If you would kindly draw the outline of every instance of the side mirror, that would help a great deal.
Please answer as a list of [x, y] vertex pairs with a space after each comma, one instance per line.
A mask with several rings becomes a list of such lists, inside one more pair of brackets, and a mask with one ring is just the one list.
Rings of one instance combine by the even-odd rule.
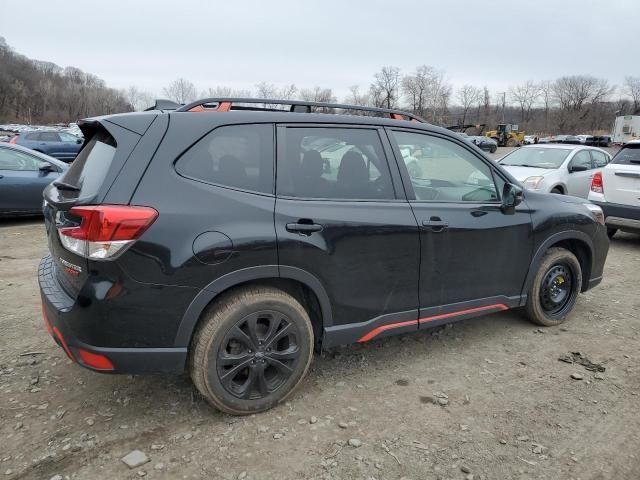
[[44, 172], [42, 173], [47, 173], [56, 171], [52, 164], [46, 163], [39, 167], [39, 171]]
[[522, 188], [514, 184], [506, 183], [503, 190], [502, 200], [502, 204], [501, 209], [504, 214], [515, 214], [515, 207], [521, 203], [524, 197], [524, 193]]
[[569, 165], [568, 169], [569, 173], [586, 171], [589, 169], [586, 166], [582, 165]]

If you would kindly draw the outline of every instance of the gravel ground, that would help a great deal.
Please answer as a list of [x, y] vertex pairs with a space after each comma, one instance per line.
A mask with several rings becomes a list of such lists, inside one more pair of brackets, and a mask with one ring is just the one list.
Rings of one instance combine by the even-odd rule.
[[[580, 297], [571, 319], [561, 327], [538, 329], [514, 312], [505, 312], [436, 329], [334, 349], [315, 358], [308, 376], [288, 402], [263, 414], [239, 418], [220, 414], [195, 395], [188, 377], [134, 377], [96, 374], [72, 364], [47, 334], [41, 320], [35, 267], [46, 249], [43, 223], [37, 219], [0, 223], [0, 479], [131, 479], [135, 478], [282, 479], [640, 479], [640, 307], [640, 236], [619, 234], [612, 243], [602, 285]], [[602, 373], [557, 359], [574, 351], [605, 368]]]

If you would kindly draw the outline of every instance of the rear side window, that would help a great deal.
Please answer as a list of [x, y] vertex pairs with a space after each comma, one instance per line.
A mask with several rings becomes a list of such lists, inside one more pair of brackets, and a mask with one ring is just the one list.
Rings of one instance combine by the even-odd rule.
[[79, 153], [69, 169], [59, 180], [79, 188], [78, 197], [92, 197], [96, 195], [112, 163], [116, 150], [116, 143], [112, 136], [103, 131], [99, 131], [86, 143]]
[[372, 129], [336, 128], [305, 128], [291, 127], [286, 129], [285, 152], [278, 159], [278, 195], [305, 198], [370, 200], [395, 198], [386, 157], [377, 131]]
[[175, 166], [177, 172], [185, 177], [217, 185], [269, 194], [273, 194], [274, 142], [273, 126], [268, 124], [238, 125], [219, 127], [208, 134], [196, 143], [179, 158]]
[[59, 135], [55, 132], [41, 132], [39, 136], [39, 140], [42, 141], [58, 142], [61, 140], [60, 139]]
[[614, 157], [611, 162], [615, 164], [633, 164], [640, 165], [640, 145], [634, 145], [633, 147], [629, 146], [620, 150]]

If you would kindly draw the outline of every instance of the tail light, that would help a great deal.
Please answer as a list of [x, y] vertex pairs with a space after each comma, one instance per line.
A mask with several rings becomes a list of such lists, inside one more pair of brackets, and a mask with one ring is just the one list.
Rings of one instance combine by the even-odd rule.
[[63, 246], [70, 251], [89, 259], [100, 260], [113, 259], [130, 247], [151, 225], [158, 216], [158, 212], [151, 207], [105, 205], [101, 206], [83, 206], [70, 208], [70, 215], [80, 217], [80, 225], [69, 227], [63, 226], [59, 228], [59, 237]]
[[604, 193], [603, 182], [602, 173], [599, 171], [594, 174], [594, 175], [592, 179], [591, 188], [590, 188], [592, 192], [603, 194]]
[[9, 141], [8, 143], [12, 144], [16, 144], [18, 139], [19, 135], [14, 135]]

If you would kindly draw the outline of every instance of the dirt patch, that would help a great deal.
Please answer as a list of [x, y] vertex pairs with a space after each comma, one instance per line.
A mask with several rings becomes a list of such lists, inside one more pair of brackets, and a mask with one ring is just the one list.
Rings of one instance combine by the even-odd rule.
[[[315, 358], [307, 378], [288, 402], [263, 414], [239, 418], [218, 413], [196, 396], [187, 377], [132, 377], [95, 374], [70, 363], [47, 334], [41, 321], [36, 275], [37, 262], [47, 249], [41, 221], [17, 221], [0, 224], [0, 477], [10, 479], [49, 479], [55, 475], [81, 479], [145, 478], [272, 479], [434, 479], [438, 478], [533, 479], [640, 479], [640, 294], [640, 237], [620, 234], [613, 240], [602, 286], [581, 296], [569, 321], [561, 327], [538, 329], [511, 311], [458, 323], [453, 326], [331, 350]], [[592, 371], [557, 359], [573, 351], [607, 367], [605, 372]], [[141, 450], [149, 461], [131, 470], [121, 459], [134, 450]]]

